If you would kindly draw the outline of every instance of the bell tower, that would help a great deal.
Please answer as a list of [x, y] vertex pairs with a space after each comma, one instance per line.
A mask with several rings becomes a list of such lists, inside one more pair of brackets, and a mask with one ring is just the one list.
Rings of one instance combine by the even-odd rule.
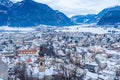
[[44, 47], [42, 46], [40, 46], [39, 57], [39, 70], [40, 72], [44, 72], [45, 70], [45, 65], [44, 52]]

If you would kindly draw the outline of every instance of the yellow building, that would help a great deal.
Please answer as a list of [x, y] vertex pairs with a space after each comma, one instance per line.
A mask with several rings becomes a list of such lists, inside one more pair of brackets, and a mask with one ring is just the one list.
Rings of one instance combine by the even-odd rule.
[[40, 60], [39, 65], [39, 70], [40, 72], [44, 72], [45, 70], [45, 61], [44, 57], [40, 57], [39, 60]]

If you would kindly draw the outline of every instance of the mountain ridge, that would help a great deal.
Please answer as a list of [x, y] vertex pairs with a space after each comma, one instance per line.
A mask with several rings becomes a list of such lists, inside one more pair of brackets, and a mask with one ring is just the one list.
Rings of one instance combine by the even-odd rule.
[[[104, 9], [97, 14], [90, 14], [84, 15], [80, 16], [82, 15], [73, 16], [71, 19], [77, 24], [77, 23], [88, 24], [94, 23], [98, 25], [115, 25], [119, 23], [120, 23], [120, 19], [119, 21], [120, 17], [120, 6], [116, 5], [118, 6], [115, 6], [107, 8]], [[110, 14], [114, 14], [112, 15], [111, 16], [112, 16], [114, 17], [110, 17], [110, 16]], [[109, 14], [109, 18], [108, 16]], [[109, 20], [109, 24], [108, 22]]]
[[[25, 1], [18, 2], [14, 4], [12, 5], [14, 6], [9, 7], [3, 6], [7, 8], [5, 9], [7, 12], [5, 16], [5, 17], [2, 18], [2, 14], [0, 13], [1, 20], [0, 21], [4, 21], [4, 24], [1, 24], [1, 26], [4, 25], [15, 27], [22, 27], [37, 26], [41, 24], [46, 25], [61, 26], [71, 25], [73, 24], [71, 20], [64, 14], [61, 12], [54, 10], [47, 5], [46, 4], [38, 3], [32, 0], [23, 0]], [[7, 18], [5, 21], [4, 18], [7, 17]]]
[[104, 14], [102, 18], [101, 18], [97, 24], [100, 25], [115, 25], [120, 24], [120, 6], [116, 6], [114, 7], [108, 8], [108, 12], [107, 10], [106, 14]]

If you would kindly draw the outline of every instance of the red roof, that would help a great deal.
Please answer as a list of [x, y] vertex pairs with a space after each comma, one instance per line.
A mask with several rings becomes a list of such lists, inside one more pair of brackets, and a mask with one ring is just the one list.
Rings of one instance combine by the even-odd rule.
[[40, 51], [40, 47], [38, 46], [33, 50], [18, 50], [18, 54], [35, 54], [39, 49]]
[[40, 46], [38, 46], [34, 49], [39, 50], [40, 50]]
[[28, 60], [27, 58], [27, 61], [28, 63], [33, 61], [29, 58]]
[[18, 50], [18, 54], [31, 54], [29, 53], [34, 54], [38, 51], [36, 50]]

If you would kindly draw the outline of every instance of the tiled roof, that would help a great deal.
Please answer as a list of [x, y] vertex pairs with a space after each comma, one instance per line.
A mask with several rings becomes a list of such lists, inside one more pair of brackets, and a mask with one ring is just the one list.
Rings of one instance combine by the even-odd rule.
[[31, 54], [29, 53], [34, 54], [38, 51], [36, 50], [18, 50], [18, 54]]

